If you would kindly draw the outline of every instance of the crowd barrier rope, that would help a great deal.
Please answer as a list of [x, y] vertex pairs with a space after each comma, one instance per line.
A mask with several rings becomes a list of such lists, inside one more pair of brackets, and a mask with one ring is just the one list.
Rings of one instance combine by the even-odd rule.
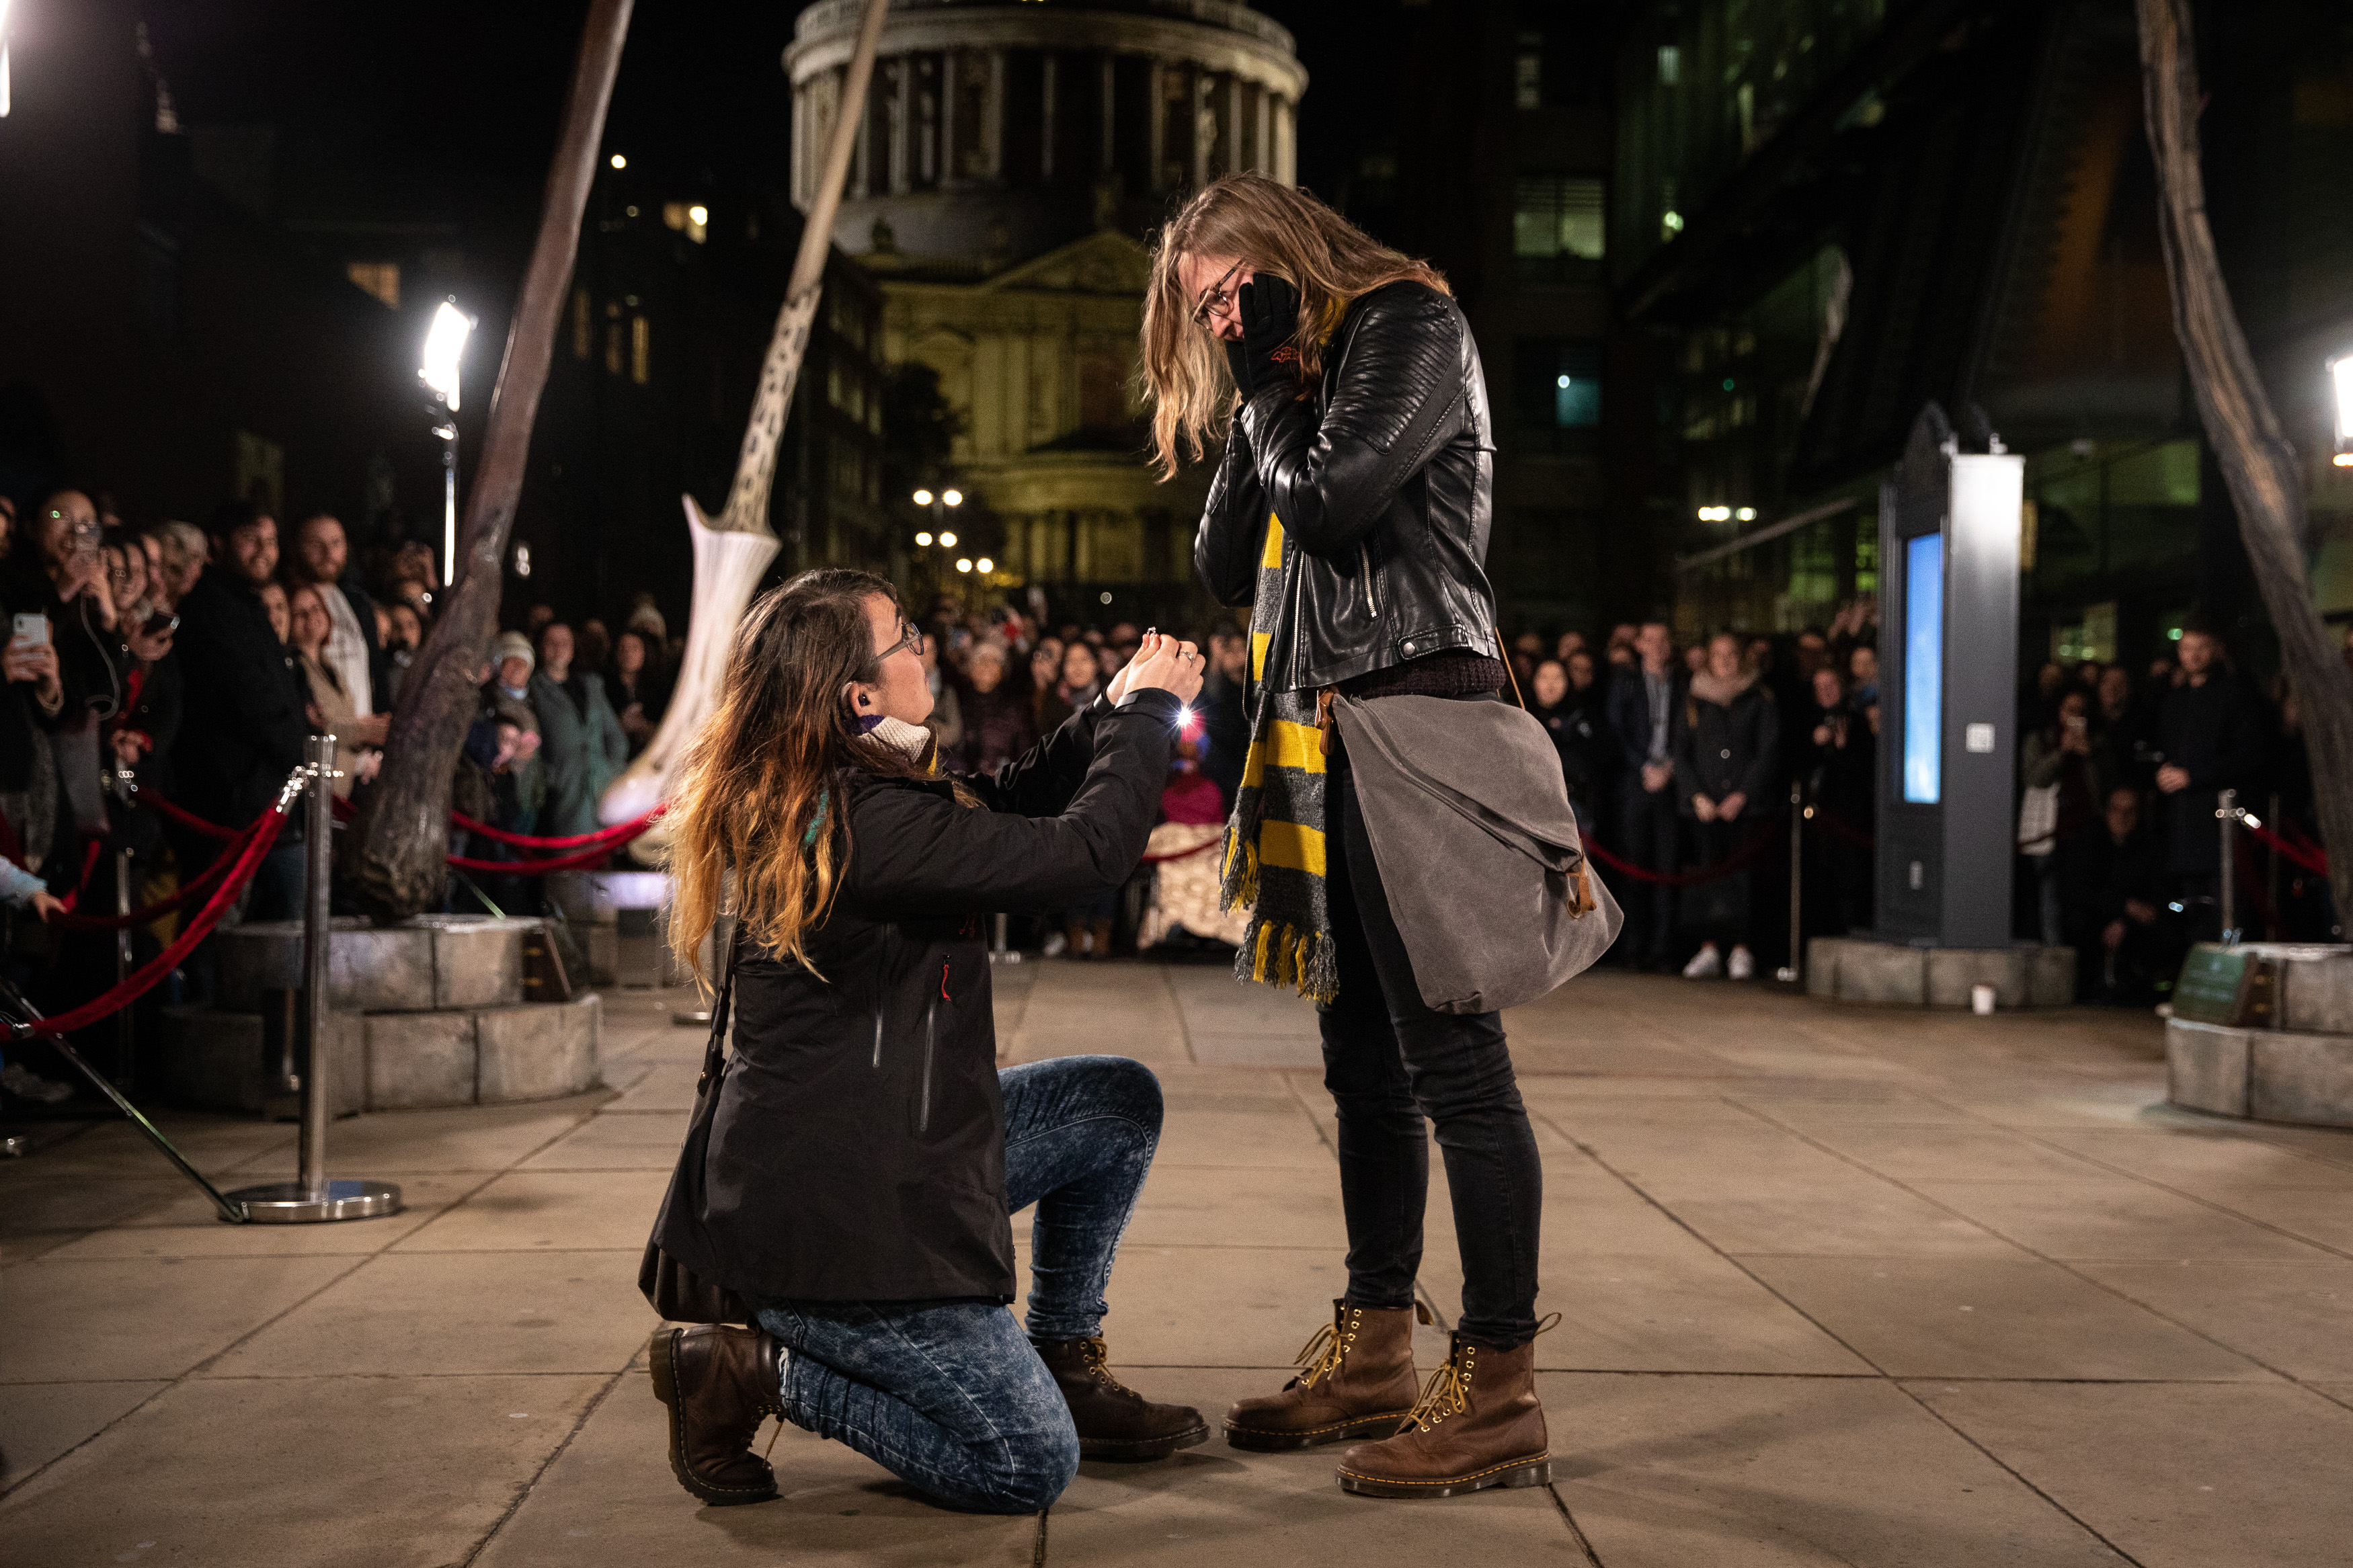
[[[451, 855], [447, 863], [459, 868], [512, 875], [533, 875], [591, 868], [614, 851], [644, 834], [667, 809], [665, 802], [636, 818], [584, 835], [543, 838], [512, 833], [480, 822], [454, 809], [449, 813], [451, 825], [510, 847], [541, 850], [580, 849], [578, 854], [544, 860], [491, 860]], [[194, 815], [144, 786], [135, 798], [186, 829], [233, 843], [251, 829], [226, 828]], [[334, 815], [346, 821], [355, 816], [356, 808], [340, 796], [333, 801]], [[112, 917], [118, 926], [143, 924], [144, 920]], [[164, 901], [153, 907], [157, 916], [174, 907]]]
[[638, 817], [583, 835], [554, 837], [539, 837], [512, 833], [480, 822], [453, 809], [449, 815], [452, 824], [494, 842], [518, 847], [547, 851], [617, 846], [639, 837], [667, 808], [665, 803]]
[[185, 931], [158, 954], [109, 991], [72, 1010], [22, 1026], [29, 1033], [56, 1037], [68, 1034], [103, 1019], [135, 1000], [175, 969], [227, 911], [254, 876], [285, 825], [289, 803], [300, 787], [305, 772], [298, 769], [277, 802], [247, 833], [231, 867], [201, 910], [191, 919]]
[[2327, 856], [2322, 847], [2292, 840], [2268, 827], [2259, 826], [2242, 819], [2240, 826], [2259, 842], [2277, 851], [2281, 856], [2308, 873], [2325, 876], [2329, 871]]
[[1745, 868], [1760, 851], [1780, 837], [1777, 824], [1767, 821], [1754, 837], [1721, 860], [1684, 872], [1662, 872], [1650, 870], [1622, 858], [1589, 837], [1583, 839], [1583, 849], [1603, 864], [1644, 883], [1665, 886], [1692, 886], [1725, 878]]
[[[83, 931], [117, 931], [144, 926], [169, 914], [202, 895], [207, 886], [226, 873], [237, 858], [235, 847], [217, 856], [207, 868], [179, 889], [152, 904], [118, 915], [85, 915], [64, 910], [48, 922], [67, 929]], [[269, 812], [239, 833], [234, 843], [238, 846], [259, 829]]]

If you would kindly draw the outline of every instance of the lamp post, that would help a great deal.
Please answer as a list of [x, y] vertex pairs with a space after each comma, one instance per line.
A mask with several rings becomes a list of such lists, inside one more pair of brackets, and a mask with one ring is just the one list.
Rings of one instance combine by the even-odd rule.
[[443, 442], [445, 506], [444, 587], [454, 584], [458, 526], [457, 503], [458, 431], [454, 418], [460, 406], [460, 361], [476, 320], [459, 310], [453, 300], [445, 300], [436, 310], [424, 344], [419, 378], [435, 397], [435, 406], [441, 416], [433, 431]]
[[2330, 361], [2327, 366], [2333, 384], [2335, 414], [2333, 425], [2336, 449], [2332, 465], [2340, 468], [2353, 468], [2353, 353]]
[[918, 531], [914, 536], [914, 543], [925, 552], [926, 566], [932, 571], [935, 588], [942, 578], [935, 560], [929, 553], [935, 544], [944, 551], [954, 550], [959, 538], [955, 531], [943, 526], [954, 510], [962, 507], [965, 498], [961, 491], [951, 487], [935, 492], [927, 488], [918, 488], [911, 497], [914, 504], [929, 510], [934, 524], [934, 530]]

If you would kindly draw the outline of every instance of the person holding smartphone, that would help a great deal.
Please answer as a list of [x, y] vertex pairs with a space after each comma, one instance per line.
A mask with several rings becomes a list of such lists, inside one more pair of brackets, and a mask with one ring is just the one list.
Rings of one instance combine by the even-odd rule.
[[[653, 1234], [663, 1255], [753, 1307], [757, 1326], [663, 1327], [650, 1344], [653, 1392], [670, 1410], [670, 1464], [684, 1488], [707, 1504], [754, 1503], [776, 1495], [775, 1477], [749, 1443], [767, 1413], [864, 1452], [931, 1497], [977, 1512], [1035, 1513], [1058, 1498], [1082, 1458], [1154, 1460], [1207, 1439], [1198, 1411], [1148, 1401], [1113, 1374], [1101, 1329], [1113, 1255], [1156, 1148], [1162, 1100], [1151, 1069], [1121, 1057], [1074, 1056], [997, 1069], [986, 915], [1060, 908], [1120, 886], [1139, 861], [1153, 824], [1180, 707], [1198, 691], [1202, 660], [1192, 646], [1155, 635], [1119, 680], [1028, 754], [987, 775], [940, 772], [922, 644], [887, 581], [860, 572], [808, 571], [763, 596], [741, 622], [716, 710], [695, 740], [670, 808], [676, 896], [670, 938], [681, 956], [699, 952], [726, 905], [733, 919], [734, 960], [715, 1012], [735, 1005], [733, 1047], [686, 1150]], [[1017, 1284], [1010, 1215], [1036, 1204], [1026, 1323], [1007, 1311]]]

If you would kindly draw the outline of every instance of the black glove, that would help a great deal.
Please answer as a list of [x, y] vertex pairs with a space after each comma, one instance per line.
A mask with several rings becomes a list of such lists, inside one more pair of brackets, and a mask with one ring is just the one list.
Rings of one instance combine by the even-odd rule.
[[1297, 353], [1292, 342], [1299, 329], [1300, 297], [1292, 285], [1278, 276], [1263, 272], [1240, 287], [1237, 310], [1244, 331], [1239, 354], [1248, 372], [1247, 384], [1237, 378], [1246, 395], [1277, 383], [1297, 385]]

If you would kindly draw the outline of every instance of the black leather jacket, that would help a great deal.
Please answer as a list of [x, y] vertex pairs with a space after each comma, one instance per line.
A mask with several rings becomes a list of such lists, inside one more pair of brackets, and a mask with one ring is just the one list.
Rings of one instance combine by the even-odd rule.
[[1482, 567], [1492, 524], [1493, 430], [1477, 348], [1461, 311], [1449, 296], [1410, 281], [1379, 289], [1354, 301], [1330, 344], [1318, 395], [1303, 402], [1284, 386], [1261, 389], [1239, 411], [1196, 540], [1196, 568], [1220, 603], [1241, 606], [1254, 599], [1269, 513], [1281, 518], [1296, 599], [1285, 645], [1269, 648], [1263, 676], [1282, 690], [1320, 688], [1450, 648], [1496, 653], [1494, 598]]

